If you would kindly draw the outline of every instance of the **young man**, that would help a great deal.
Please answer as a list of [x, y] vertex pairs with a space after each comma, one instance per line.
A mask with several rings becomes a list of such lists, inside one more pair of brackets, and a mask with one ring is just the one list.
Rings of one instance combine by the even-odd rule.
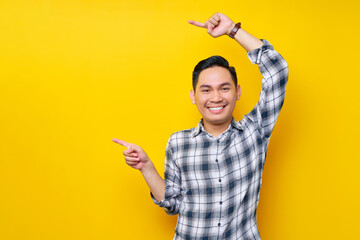
[[190, 94], [191, 100], [197, 107], [203, 118], [196, 128], [177, 132], [172, 134], [168, 142], [166, 152], [164, 181], [160, 176], [148, 156], [140, 146], [116, 139], [112, 140], [128, 148], [123, 152], [127, 164], [141, 172], [151, 191], [151, 196], [156, 204], [164, 208], [169, 215], [179, 214], [174, 239], [260, 239], [257, 223], [256, 216], [262, 174], [268, 143], [277, 118], [284, 101], [285, 89], [288, 77], [288, 67], [286, 62], [279, 53], [275, 51], [269, 42], [263, 39], [259, 40], [241, 28], [240, 24], [236, 24], [226, 16], [220, 13], [215, 13], [209, 20], [204, 23], [189, 21], [189, 23], [199, 27], [206, 28], [208, 33], [214, 37], [228, 35], [236, 40], [246, 51], [251, 62], [258, 65], [263, 78], [259, 101], [253, 110], [243, 117], [242, 121], [235, 121], [233, 114], [236, 102], [240, 97], [240, 87], [237, 83], [235, 69], [229, 66], [226, 60], [218, 56], [211, 57], [198, 63], [193, 72], [193, 89]]

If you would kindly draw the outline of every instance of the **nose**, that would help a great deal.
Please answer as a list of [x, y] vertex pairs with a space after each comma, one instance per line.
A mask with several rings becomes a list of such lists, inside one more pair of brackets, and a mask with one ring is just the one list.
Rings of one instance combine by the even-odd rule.
[[213, 91], [213, 92], [212, 96], [211, 101], [215, 102], [219, 102], [223, 100], [222, 97], [222, 95], [220, 91]]

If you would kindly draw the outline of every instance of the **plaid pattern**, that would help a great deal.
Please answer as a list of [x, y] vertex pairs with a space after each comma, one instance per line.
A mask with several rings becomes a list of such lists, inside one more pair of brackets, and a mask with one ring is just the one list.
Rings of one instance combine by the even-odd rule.
[[286, 62], [267, 40], [261, 39], [265, 43], [262, 47], [247, 53], [251, 62], [258, 65], [262, 75], [262, 88], [258, 102], [254, 109], [238, 122], [233, 119], [227, 130], [215, 138], [204, 130], [201, 120], [197, 127], [172, 134], [167, 144], [165, 162], [165, 182], [166, 188], [164, 201], [156, 201], [151, 193], [152, 200], [170, 215], [179, 214], [174, 239], [200, 239], [204, 240], [233, 239], [261, 239], [257, 226], [256, 211], [258, 203], [263, 171], [267, 148], [270, 137], [284, 100], [285, 90], [288, 77], [288, 66]]

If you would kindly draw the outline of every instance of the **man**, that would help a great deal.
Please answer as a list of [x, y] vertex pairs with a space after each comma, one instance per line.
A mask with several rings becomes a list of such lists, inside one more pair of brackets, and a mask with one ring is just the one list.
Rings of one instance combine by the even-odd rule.
[[214, 37], [228, 35], [235, 39], [246, 51], [251, 62], [258, 65], [262, 75], [262, 88], [258, 102], [254, 109], [237, 122], [233, 117], [233, 112], [235, 105], [241, 94], [240, 87], [237, 82], [235, 69], [229, 66], [226, 60], [219, 56], [214, 56], [198, 63], [193, 72], [193, 89], [190, 94], [191, 101], [195, 104], [203, 117], [196, 128], [180, 131], [172, 134], [168, 142], [166, 152], [164, 181], [160, 176], [148, 156], [140, 146], [116, 139], [112, 140], [128, 148], [123, 152], [127, 164], [141, 172], [150, 189], [153, 200], [156, 204], [165, 209], [169, 215], [179, 214], [174, 239], [260, 239], [257, 223], [256, 216], [262, 174], [268, 143], [277, 118], [284, 101], [285, 88], [288, 77], [288, 67], [286, 62], [279, 53], [275, 51], [270, 43], [263, 39], [259, 40], [241, 28], [240, 23], [236, 24], [226, 16], [220, 13], [216, 13], [204, 23], [189, 20], [189, 23], [199, 27], [206, 28], [208, 33]]

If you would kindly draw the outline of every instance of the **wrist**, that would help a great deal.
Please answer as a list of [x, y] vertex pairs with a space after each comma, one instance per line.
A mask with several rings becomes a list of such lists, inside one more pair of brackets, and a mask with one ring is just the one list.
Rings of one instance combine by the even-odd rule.
[[234, 39], [235, 36], [239, 29], [240, 31], [241, 27], [241, 22], [239, 22], [235, 24], [228, 35], [230, 38]]
[[145, 162], [143, 167], [140, 169], [139, 169], [142, 174], [143, 174], [152, 170], [153, 168], [154, 170], [154, 165], [151, 160], [149, 160]]
[[236, 25], [233, 21], [231, 25], [226, 32], [226, 35], [229, 35], [234, 27], [236, 26], [234, 25]]

